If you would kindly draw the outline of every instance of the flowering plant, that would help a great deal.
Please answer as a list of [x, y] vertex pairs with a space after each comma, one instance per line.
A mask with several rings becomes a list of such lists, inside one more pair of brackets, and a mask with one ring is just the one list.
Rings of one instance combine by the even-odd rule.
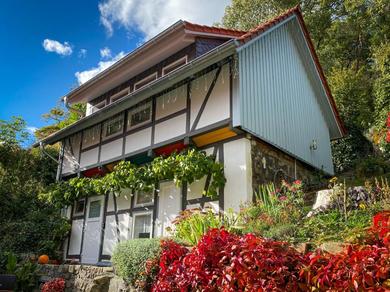
[[63, 292], [65, 289], [65, 280], [62, 278], [56, 278], [44, 284], [41, 289], [42, 292]]

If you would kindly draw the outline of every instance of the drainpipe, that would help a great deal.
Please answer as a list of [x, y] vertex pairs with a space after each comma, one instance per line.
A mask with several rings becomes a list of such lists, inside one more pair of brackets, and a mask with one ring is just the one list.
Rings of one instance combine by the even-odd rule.
[[84, 113], [81, 111], [75, 108], [71, 107], [71, 106], [68, 101], [67, 98], [67, 96], [64, 96], [62, 99], [63, 102], [65, 106], [70, 112], [74, 112], [80, 116], [80, 117], [84, 117]]

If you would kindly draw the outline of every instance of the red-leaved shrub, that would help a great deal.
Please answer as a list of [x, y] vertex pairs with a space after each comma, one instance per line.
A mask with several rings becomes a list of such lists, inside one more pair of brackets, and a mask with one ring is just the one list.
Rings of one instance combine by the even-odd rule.
[[292, 248], [286, 243], [269, 240], [249, 234], [241, 236], [230, 233], [223, 229], [213, 229], [204, 235], [199, 244], [190, 251], [176, 243], [169, 241], [162, 241], [162, 251], [159, 261], [159, 271], [151, 290], [158, 292], [173, 291], [390, 291], [390, 263], [389, 226], [390, 212], [382, 212], [373, 217], [373, 225], [369, 231], [369, 238], [366, 245], [348, 245], [344, 251], [336, 254], [331, 254], [318, 251], [304, 255]]
[[65, 289], [65, 280], [62, 278], [56, 278], [44, 284], [41, 289], [42, 292], [63, 292]]
[[[290, 247], [285, 243], [268, 240], [249, 234], [242, 236], [232, 234], [223, 229], [211, 229], [202, 239], [198, 245], [189, 252], [177, 252], [178, 248], [174, 245], [163, 252], [163, 264], [160, 260], [161, 269], [152, 291], [255, 291], [281, 289], [290, 291], [299, 290], [299, 272], [305, 263], [305, 257]], [[166, 258], [171, 264], [167, 266]], [[167, 256], [172, 252], [174, 256]]]

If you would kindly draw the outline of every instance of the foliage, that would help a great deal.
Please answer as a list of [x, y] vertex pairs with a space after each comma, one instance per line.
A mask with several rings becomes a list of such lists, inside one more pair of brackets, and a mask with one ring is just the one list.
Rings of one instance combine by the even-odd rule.
[[294, 181], [291, 185], [284, 181], [280, 189], [276, 189], [273, 184], [264, 185], [260, 186], [257, 194], [255, 203], [248, 205], [242, 209], [239, 218], [241, 228], [244, 233], [249, 232], [276, 239], [286, 239], [292, 236], [296, 230], [296, 225], [303, 219], [306, 214], [306, 209], [303, 196], [302, 185], [300, 181]]
[[65, 291], [65, 280], [62, 278], [56, 278], [44, 284], [41, 289], [42, 292], [61, 292]]
[[245, 0], [233, 0], [231, 4], [226, 7], [222, 21], [222, 25], [229, 28], [248, 30], [257, 26], [268, 19], [300, 3], [304, 17], [323, 68], [327, 77], [341, 116], [346, 126], [348, 133], [347, 138], [333, 142], [332, 151], [337, 172], [352, 168], [355, 160], [372, 152], [369, 141], [363, 136], [368, 135], [386, 158], [390, 159], [390, 143], [385, 142], [386, 133], [385, 128], [386, 115], [390, 112], [390, 61], [390, 45], [389, 40], [390, 6], [389, 1], [383, 0], [368, 1], [354, 0], [347, 1], [339, 0], [285, 0], [273, 1], [257, 0], [253, 1]]
[[0, 120], [0, 143], [3, 147], [6, 146], [15, 146], [22, 142], [26, 140], [29, 136], [28, 132], [26, 130], [26, 122], [20, 117], [12, 117], [11, 121]]
[[37, 265], [28, 261], [23, 261], [17, 262], [17, 256], [12, 253], [8, 253], [7, 258], [6, 270], [4, 271], [8, 274], [14, 274], [16, 277], [16, 291], [32, 291], [37, 286], [38, 280]]
[[[13, 252], [19, 257], [21, 253], [46, 253], [55, 258], [57, 250], [69, 230], [69, 224], [61, 216], [59, 210], [52, 205], [38, 200], [38, 194], [44, 190], [47, 186], [55, 181], [56, 163], [42, 153], [40, 149], [25, 149], [19, 144], [24, 143], [25, 122], [19, 119], [1, 123], [0, 140], [0, 160], [0, 270], [5, 270], [5, 260], [7, 252]], [[55, 156], [57, 152], [52, 147], [45, 150]]]
[[34, 134], [35, 134], [36, 138], [40, 140], [72, 124], [77, 121], [85, 115], [86, 108], [86, 104], [76, 104], [72, 107], [76, 110], [69, 111], [63, 108], [63, 106], [57, 106], [53, 108], [48, 113], [41, 115], [47, 122], [52, 124], [49, 125], [36, 130]]
[[176, 254], [176, 247], [165, 252], [173, 254], [173, 260], [169, 266], [160, 270], [152, 291], [236, 291], [269, 290], [276, 289], [294, 291], [298, 289], [298, 274], [303, 265], [304, 257], [284, 243], [271, 241], [249, 234], [242, 236], [235, 235], [223, 229], [211, 229], [193, 249], [187, 253]]
[[20, 292], [29, 291], [33, 291], [33, 289], [37, 287], [38, 283], [38, 279], [39, 277], [37, 269], [39, 267], [34, 263], [29, 262], [31, 261], [23, 261], [25, 262], [20, 263], [15, 271], [15, 273], [17, 280], [17, 290], [15, 291], [22, 291]]
[[390, 172], [390, 161], [386, 161], [381, 157], [377, 157], [371, 156], [359, 161], [358, 161], [355, 168], [355, 172], [357, 176], [357, 177], [362, 178], [372, 177], [376, 176], [380, 176], [382, 175]]
[[344, 183], [337, 182], [336, 177], [331, 180], [333, 191], [331, 201], [330, 208], [303, 220], [295, 227], [297, 231], [294, 236], [293, 240], [299, 242], [313, 241], [316, 245], [328, 241], [347, 241], [351, 242], [360, 241], [366, 232], [371, 223], [371, 217], [376, 213], [384, 209], [390, 200], [390, 189], [386, 180], [375, 180], [373, 184], [367, 180], [365, 187], [348, 188]]
[[188, 250], [174, 243], [165, 243], [159, 262], [159, 270], [156, 280], [153, 285], [152, 291], [269, 291], [372, 291], [386, 291], [389, 287], [388, 278], [390, 271], [390, 242], [389, 223], [390, 213], [386, 212], [377, 214], [373, 219], [374, 223], [370, 230], [377, 241], [362, 245], [348, 245], [341, 253], [329, 254], [318, 251], [313, 253], [301, 254], [286, 243], [269, 240], [250, 234], [239, 236], [222, 229], [211, 229], [192, 250]]
[[348, 134], [342, 139], [336, 140], [331, 142], [332, 150], [332, 156], [335, 169], [339, 173], [347, 171], [353, 169], [356, 163], [361, 157], [365, 157], [373, 152], [372, 146], [369, 140], [365, 137], [361, 131], [355, 127], [350, 126], [348, 129]]
[[97, 194], [112, 192], [119, 193], [121, 189], [126, 188], [135, 190], [149, 190], [162, 180], [173, 180], [178, 186], [184, 182], [191, 183], [209, 174], [211, 175], [211, 182], [208, 189], [205, 191], [205, 195], [215, 198], [218, 194], [217, 190], [224, 187], [225, 181], [222, 164], [214, 161], [213, 157], [207, 156], [205, 152], [191, 149], [181, 153], [174, 153], [167, 157], [157, 157], [149, 164], [137, 166], [128, 161], [122, 161], [115, 166], [112, 172], [101, 178], [73, 178], [66, 182], [57, 183], [52, 185], [48, 192], [42, 193], [41, 198], [59, 207], [65, 206], [70, 204], [79, 198]]
[[390, 273], [390, 211], [377, 213], [373, 218], [373, 223], [366, 235], [364, 245], [349, 245], [343, 252], [336, 254], [323, 254], [319, 252], [307, 255], [311, 262], [301, 271], [300, 276], [304, 278], [306, 282], [315, 285], [322, 291], [332, 290], [343, 291], [352, 290], [359, 291], [375, 289], [375, 291], [388, 291], [384, 288], [390, 288], [388, 281], [388, 277]]
[[224, 214], [216, 214], [211, 210], [203, 211], [199, 209], [187, 209], [182, 211], [178, 217], [173, 221], [175, 229], [174, 232], [174, 236], [178, 239], [183, 241], [188, 244], [192, 245], [196, 245], [205, 233], [207, 233], [210, 229], [223, 227], [228, 230], [235, 229], [237, 221], [237, 215], [236, 217], [230, 209]]
[[148, 261], [158, 258], [161, 250], [159, 239], [153, 238], [155, 239], [134, 239], [118, 243], [116, 246], [111, 259], [117, 275], [118, 275], [131, 284], [135, 286], [142, 287], [150, 283], [152, 273], [145, 273]]
[[53, 258], [61, 258], [61, 255], [57, 253], [59, 252], [63, 240], [70, 230], [70, 224], [66, 219], [61, 217], [57, 210], [51, 210], [48, 208], [41, 210], [33, 210], [28, 213], [28, 218], [16, 219], [3, 223], [0, 227], [0, 232], [2, 236], [0, 240], [0, 249], [7, 250], [20, 254], [23, 253], [48, 254]]

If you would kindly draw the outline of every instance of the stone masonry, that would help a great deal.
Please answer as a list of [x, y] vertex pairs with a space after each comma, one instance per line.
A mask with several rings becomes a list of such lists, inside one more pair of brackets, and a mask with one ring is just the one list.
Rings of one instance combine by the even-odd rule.
[[311, 183], [315, 178], [315, 172], [314, 168], [299, 161], [273, 146], [252, 137], [251, 144], [252, 172], [252, 184], [253, 190], [257, 190], [259, 185], [271, 182], [273, 182], [277, 185], [280, 185], [282, 179], [291, 182], [297, 179], [304, 181], [307, 184]]
[[57, 278], [65, 278], [65, 292], [116, 292], [133, 291], [124, 282], [124, 281], [116, 276], [112, 267], [101, 267], [86, 265], [70, 265], [66, 264], [62, 265], [40, 265], [41, 281], [48, 281]]

